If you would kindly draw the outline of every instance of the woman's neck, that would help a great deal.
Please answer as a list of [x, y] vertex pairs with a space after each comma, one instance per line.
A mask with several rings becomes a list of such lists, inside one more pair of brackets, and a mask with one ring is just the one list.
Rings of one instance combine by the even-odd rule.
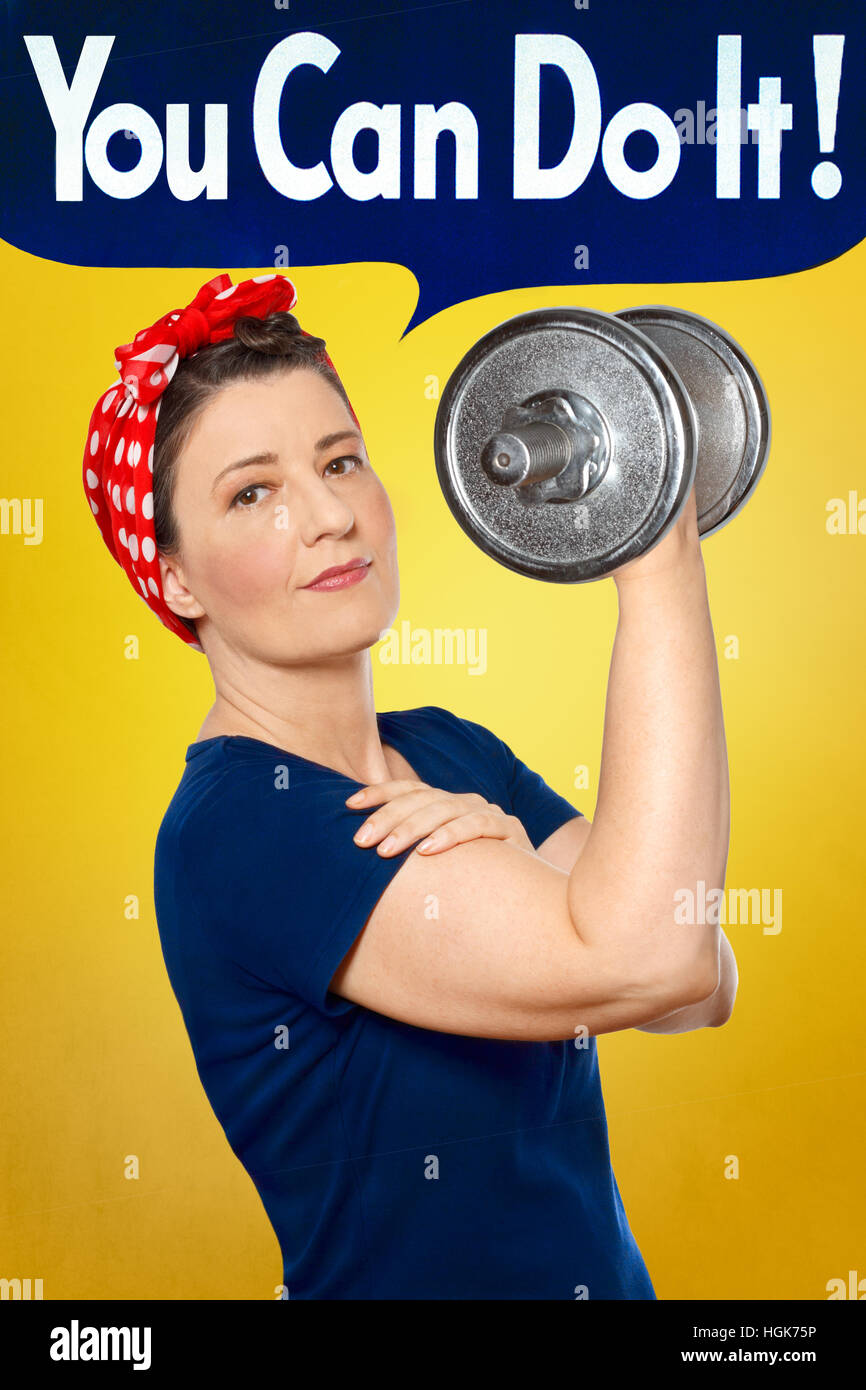
[[[354, 698], [347, 698], [344, 684], [338, 693], [333, 691], [314, 700], [297, 698], [289, 710], [281, 710], [237, 690], [219, 691], [197, 735], [198, 741], [217, 736], [245, 736], [257, 739], [331, 768], [352, 779], [365, 784], [387, 780], [398, 773], [396, 767], [389, 762], [380, 737], [371, 688], [365, 685], [355, 692]], [[298, 710], [304, 711], [304, 718], [298, 718]]]

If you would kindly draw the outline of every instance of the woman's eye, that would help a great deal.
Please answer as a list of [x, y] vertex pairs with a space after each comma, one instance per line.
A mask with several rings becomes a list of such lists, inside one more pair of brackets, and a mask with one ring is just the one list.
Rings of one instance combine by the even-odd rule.
[[[325, 466], [325, 476], [339, 476], [356, 471], [364, 466], [363, 461], [359, 456], [347, 455], [330, 460]], [[250, 510], [258, 505], [258, 499], [253, 496], [252, 501], [244, 500], [261, 490], [267, 491], [267, 485], [263, 484], [248, 485], [234, 496], [229, 507], [245, 510]], [[328, 474], [328, 469], [335, 465], [352, 463], [355, 467], [342, 469], [338, 473]]]
[[250, 494], [254, 494], [259, 490], [265, 488], [265, 485], [260, 484], [258, 485], [249, 485], [240, 491], [234, 498], [231, 504], [232, 507], [239, 507], [239, 509], [250, 509], [257, 503], [242, 503], [241, 500]]
[[[358, 468], [363, 467], [363, 463], [359, 456], [348, 455], [341, 456], [330, 461], [326, 465], [326, 471], [334, 464], [352, 461]], [[343, 473], [336, 475], [340, 477]], [[347, 471], [357, 471], [354, 469]]]

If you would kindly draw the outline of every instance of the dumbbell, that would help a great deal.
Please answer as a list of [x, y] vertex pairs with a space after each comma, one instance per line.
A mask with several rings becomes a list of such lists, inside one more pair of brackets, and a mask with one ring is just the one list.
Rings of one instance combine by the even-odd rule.
[[678, 517], [694, 481], [700, 535], [704, 537], [721, 528], [745, 505], [763, 471], [770, 443], [770, 410], [761, 378], [741, 346], [715, 323], [695, 313], [669, 306], [645, 305], [610, 314], [579, 306], [548, 307], [518, 314], [490, 330], [470, 348], [449, 377], [437, 408], [433, 448], [439, 482], [452, 514], [472, 540], [499, 563], [521, 574], [554, 582], [577, 583], [601, 578], [656, 544]]

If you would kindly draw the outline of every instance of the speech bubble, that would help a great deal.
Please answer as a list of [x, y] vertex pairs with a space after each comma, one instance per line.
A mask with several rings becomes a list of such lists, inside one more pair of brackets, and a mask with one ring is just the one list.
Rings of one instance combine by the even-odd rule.
[[258, 12], [219, 0], [184, 7], [182, 26], [173, 6], [139, 5], [40, 2], [8, 5], [3, 53], [0, 236], [29, 253], [69, 264], [107, 266], [297, 266], [381, 260], [405, 265], [418, 277], [419, 299], [405, 332], [451, 304], [513, 287], [574, 285], [575, 303], [589, 284], [750, 279], [799, 271], [835, 258], [862, 239], [866, 220], [863, 57], [866, 8], [855, 4], [725, 5], [606, 3], [405, 4], [365, 16], [351, 3], [317, 4], [305, 28], [297, 6]]

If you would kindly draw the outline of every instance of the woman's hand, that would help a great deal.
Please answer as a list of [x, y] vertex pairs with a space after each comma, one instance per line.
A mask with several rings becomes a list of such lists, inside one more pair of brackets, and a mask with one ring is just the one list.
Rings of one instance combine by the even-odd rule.
[[415, 847], [419, 853], [434, 853], [476, 838], [497, 838], [534, 853], [534, 849], [520, 821], [476, 793], [451, 793], [418, 781], [392, 780], [366, 786], [345, 800], [350, 808], [363, 810], [368, 806], [383, 803], [381, 809], [368, 816], [354, 836], [355, 842], [364, 847], [371, 847], [379, 841], [378, 852], [384, 856], [399, 853], [421, 837], [428, 837]]
[[661, 539], [647, 551], [620, 566], [612, 572], [612, 578], [620, 591], [635, 580], [667, 571], [681, 569], [684, 562], [688, 564], [696, 557], [702, 567], [702, 559], [695, 490], [693, 483], [679, 516]]

